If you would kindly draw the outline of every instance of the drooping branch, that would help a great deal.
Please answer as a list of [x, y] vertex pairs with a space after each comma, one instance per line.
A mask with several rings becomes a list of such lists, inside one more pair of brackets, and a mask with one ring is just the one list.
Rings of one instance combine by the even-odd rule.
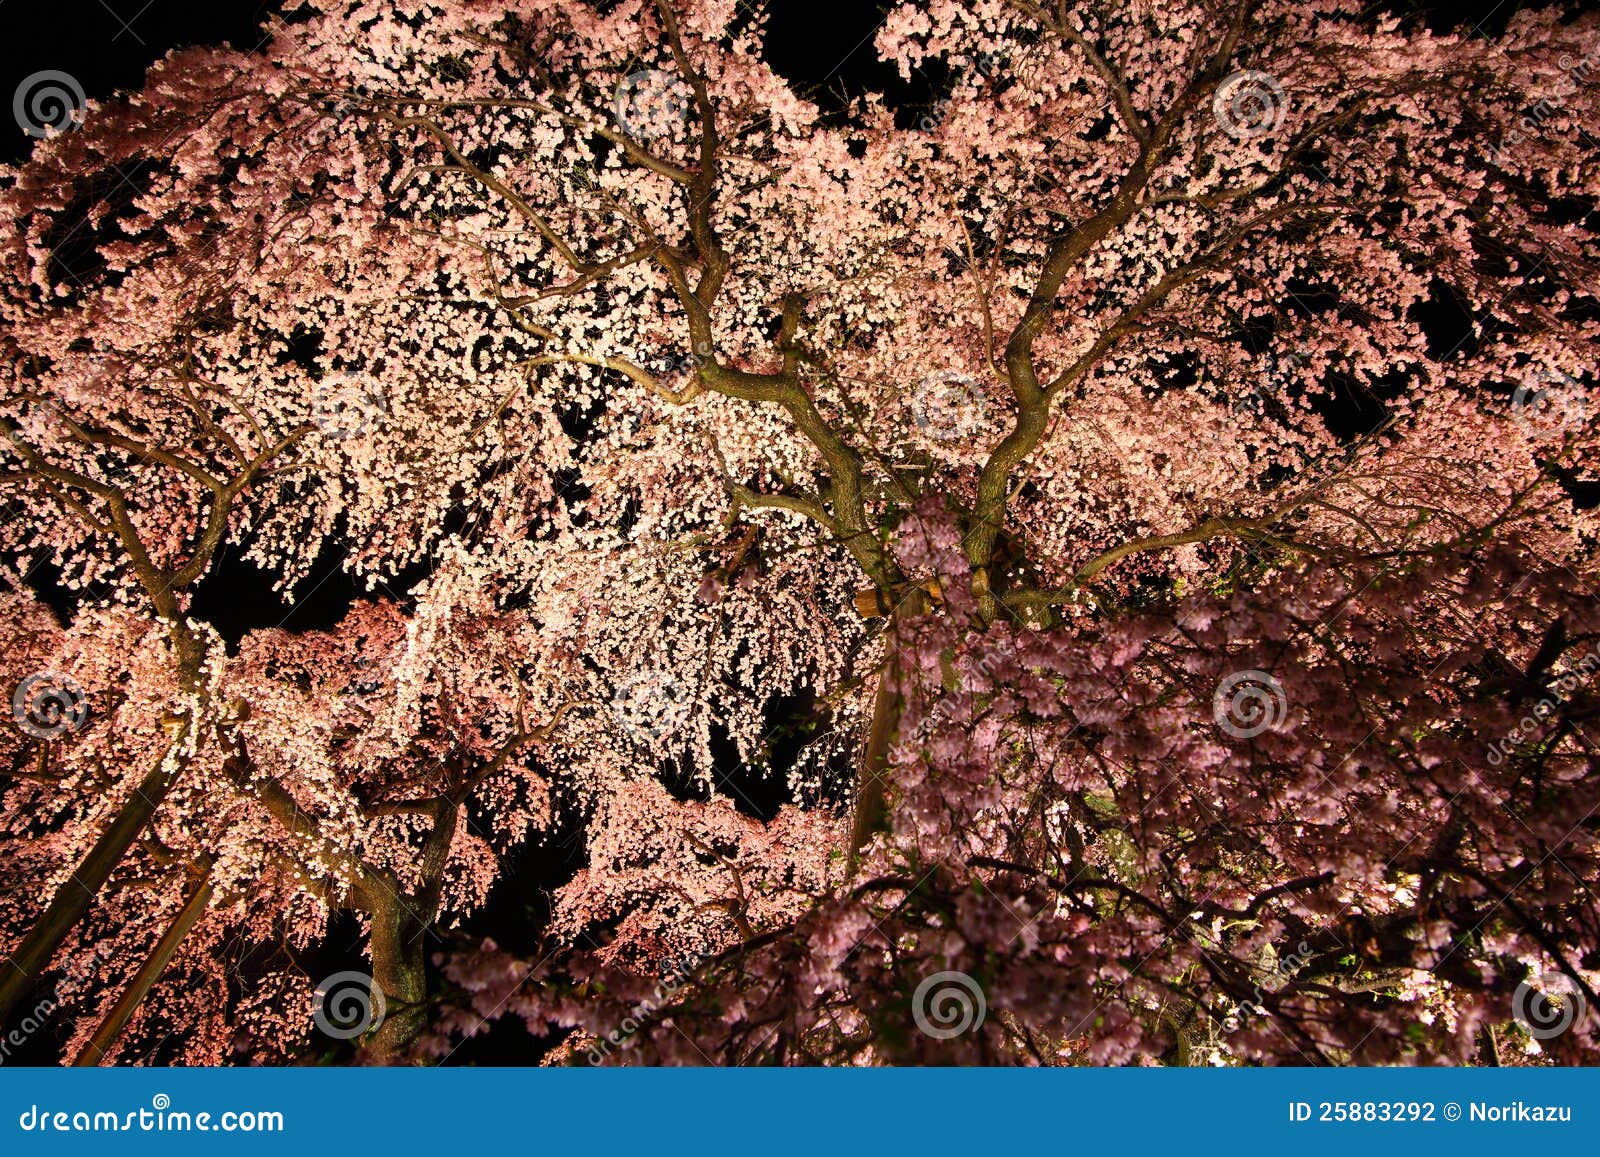
[[204, 914], [213, 894], [212, 869], [215, 861], [208, 855], [195, 865], [195, 882], [186, 900], [112, 1008], [106, 1013], [90, 1038], [73, 1062], [75, 1067], [99, 1066], [114, 1046], [139, 1006], [165, 971], [176, 951]]

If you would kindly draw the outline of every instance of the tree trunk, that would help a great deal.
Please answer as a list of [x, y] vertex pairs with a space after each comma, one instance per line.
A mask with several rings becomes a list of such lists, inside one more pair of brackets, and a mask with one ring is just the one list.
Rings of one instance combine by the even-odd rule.
[[202, 873], [185, 903], [118, 1001], [106, 1015], [91, 1038], [73, 1062], [75, 1067], [95, 1066], [100, 1064], [152, 987], [164, 972], [176, 950], [202, 916], [213, 895], [212, 859], [208, 857], [201, 862]]
[[899, 672], [898, 658], [899, 630], [901, 622], [926, 612], [927, 598], [919, 589], [899, 603], [891, 613], [885, 635], [886, 651], [880, 668], [872, 718], [858, 765], [854, 818], [850, 849], [852, 871], [862, 849], [887, 825], [886, 780], [891, 750], [898, 734], [905, 703], [895, 686]]
[[862, 850], [885, 825], [887, 814], [885, 777], [888, 766], [888, 758], [904, 706], [900, 696], [895, 690], [888, 659], [878, 673], [878, 684], [870, 726], [858, 765], [856, 792], [851, 847], [852, 864]]
[[1487, 1067], [1501, 1067], [1502, 1063], [1498, 1041], [1493, 1026], [1487, 1024], [1480, 1026], [1478, 1038], [1480, 1062]]
[[57, 890], [49, 905], [13, 952], [0, 978], [0, 1028], [4, 1027], [34, 987], [57, 950], [88, 909], [93, 899], [145, 828], [182, 769], [182, 764], [169, 768], [165, 759], [145, 775], [133, 794], [68, 879]]
[[382, 991], [386, 1006], [384, 1018], [367, 1045], [368, 1058], [380, 1064], [393, 1064], [422, 1031], [426, 1021], [426, 926], [413, 916], [408, 900], [397, 891], [374, 905], [371, 918], [371, 956], [374, 982]]
[[[130, 797], [68, 879], [57, 890], [48, 906], [11, 954], [8, 964], [0, 964], [0, 1029], [4, 1028], [35, 985], [57, 950], [88, 909], [101, 888], [148, 825], [158, 807], [187, 765], [189, 757], [181, 755], [194, 736], [195, 719], [185, 715], [171, 732], [171, 740], [161, 760], [142, 779]], [[142, 574], [141, 579], [152, 593], [158, 618], [168, 623], [176, 656], [179, 684], [188, 693], [199, 693], [206, 650], [184, 623], [172, 584]]]

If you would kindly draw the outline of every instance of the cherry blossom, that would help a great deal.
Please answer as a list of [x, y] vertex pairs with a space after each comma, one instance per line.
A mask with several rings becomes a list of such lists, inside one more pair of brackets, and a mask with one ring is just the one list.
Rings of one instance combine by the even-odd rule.
[[[560, 1059], [673, 1063], [1593, 1060], [1595, 1019], [1540, 1039], [1523, 1024], [1596, 999], [1595, 668], [1596, 255], [1595, 14], [1518, 13], [1500, 37], [1434, 32], [1343, 0], [1238, 5], [924, 0], [892, 7], [872, 47], [934, 90], [930, 110], [801, 92], [765, 58], [766, 15], [729, 0], [304, 0], [256, 52], [190, 48], [157, 63], [139, 93], [90, 105], [3, 171], [0, 409], [5, 690], [25, 706], [1, 740], [0, 855], [15, 886], [0, 896], [0, 1020], [57, 982], [68, 1060], [280, 1063], [312, 1057], [437, 1058], [511, 1017]], [[291, 601], [336, 567], [368, 588], [333, 627], [224, 636], [195, 607], [225, 557], [261, 568]], [[515, 951], [472, 928], [528, 850], [568, 839], [580, 850]], [[370, 978], [363, 1028], [330, 1035], [330, 975]], [[778, 767], [773, 715], [788, 710], [808, 731]], [[779, 778], [777, 805], [757, 806], [738, 785], [746, 772]]]

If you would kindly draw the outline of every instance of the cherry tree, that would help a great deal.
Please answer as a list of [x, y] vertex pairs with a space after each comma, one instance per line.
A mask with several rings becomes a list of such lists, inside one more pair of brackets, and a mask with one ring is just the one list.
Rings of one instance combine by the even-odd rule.
[[[369, 1055], [438, 1054], [511, 1012], [573, 1057], [743, 1061], [1499, 1058], [1530, 970], [1560, 978], [1541, 1013], [1594, 1001], [1594, 515], [1575, 499], [1593, 466], [1594, 256], [1596, 19], [1524, 12], [1498, 37], [1436, 34], [1348, 3], [912, 3], [890, 9], [875, 48], [938, 93], [928, 109], [818, 104], [766, 62], [763, 13], [718, 0], [583, 4], [553, 0], [305, 0], [257, 53], [191, 50], [161, 61], [136, 97], [87, 109], [0, 182], [8, 213], [2, 479], [24, 512], [3, 526], [18, 641], [7, 679], [55, 678], [49, 725], [12, 734], [2, 854], [33, 887], [8, 894], [0, 1018], [73, 954], [111, 953], [117, 987], [82, 993], [72, 1051], [91, 1062], [183, 1030], [189, 1059], [281, 1060], [309, 1048], [335, 997], [296, 963], [346, 913], [365, 936]], [[250, 559], [292, 594], [330, 552], [374, 588], [423, 563], [429, 578], [315, 636], [259, 631], [230, 649], [191, 604], [222, 551]], [[509, 854], [555, 829], [558, 812], [580, 820], [589, 863], [557, 892], [539, 960], [486, 946], [428, 961], [429, 946], [484, 903]], [[788, 804], [763, 820], [714, 777], [719, 745], [763, 763], [772, 702], [804, 694], [827, 722], [788, 772]], [[63, 627], [27, 596], [25, 570], [48, 558], [78, 609]], [[944, 1025], [937, 977], [956, 979], [963, 1032]], [[1564, 1059], [1594, 1050], [1581, 1023], [1546, 1048]], [[684, 982], [657, 999], [663, 960]]]

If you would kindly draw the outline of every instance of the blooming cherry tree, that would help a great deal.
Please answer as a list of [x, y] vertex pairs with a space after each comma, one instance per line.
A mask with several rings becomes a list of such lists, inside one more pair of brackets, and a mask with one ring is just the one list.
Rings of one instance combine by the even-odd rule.
[[[306, 965], [346, 919], [359, 927], [369, 991], [354, 1037], [374, 1060], [439, 1054], [513, 1013], [563, 1057], [687, 1062], [1507, 1059], [1511, 1037], [1565, 1060], [1594, 1056], [1593, 1024], [1530, 1034], [1528, 978], [1549, 976], [1533, 1020], [1595, 1001], [1594, 522], [1595, 204], [1596, 19], [1522, 12], [1498, 38], [1437, 34], [1347, 3], [904, 3], [887, 12], [876, 51], [935, 93], [927, 111], [869, 96], [823, 107], [764, 57], [765, 15], [727, 0], [304, 0], [256, 53], [186, 50], [7, 173], [0, 479], [23, 513], [1, 526], [19, 727], [8, 738], [1, 855], [29, 887], [6, 893], [0, 1019], [85, 952], [117, 962], [68, 1002], [79, 1059], [288, 1060], [326, 1037], [336, 997]], [[330, 558], [373, 588], [425, 572], [401, 594], [358, 603], [328, 632], [255, 631], [230, 647], [193, 601], [225, 552], [264, 568], [290, 596]], [[587, 863], [555, 889], [534, 960], [464, 935], [520, 847], [578, 829]], [[717, 773], [719, 760], [768, 765], [774, 705], [802, 701], [819, 727], [787, 767], [782, 806], [760, 809]], [[69, 681], [29, 728], [25, 683], [40, 672]], [[28, 592], [43, 559], [72, 621], [58, 623]]]

